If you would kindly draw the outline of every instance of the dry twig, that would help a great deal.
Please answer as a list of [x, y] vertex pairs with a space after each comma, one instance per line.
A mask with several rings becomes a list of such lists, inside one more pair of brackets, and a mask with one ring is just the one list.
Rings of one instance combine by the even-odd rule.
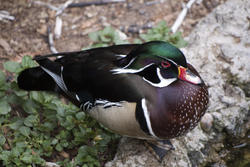
[[53, 10], [57, 11], [60, 9], [54, 6], [49, 3], [44, 2], [40, 1], [35, 1], [32, 3], [39, 5], [47, 7]]
[[63, 5], [61, 5], [57, 11], [56, 16], [58, 16], [63, 13], [63, 12], [68, 6], [74, 2], [74, 0], [70, 0], [66, 1]]
[[9, 20], [13, 21], [15, 18], [15, 17], [10, 15], [8, 11], [2, 10], [0, 10], [0, 20]]
[[100, 1], [85, 2], [73, 3], [68, 6], [69, 8], [78, 7], [84, 7], [94, 5], [104, 5], [110, 3], [127, 2], [125, 1], [127, 0], [98, 0]]
[[60, 16], [57, 16], [56, 19], [54, 31], [55, 37], [57, 39], [59, 39], [61, 35], [62, 31], [62, 20]]
[[188, 11], [191, 7], [192, 5], [196, 0], [190, 0], [183, 8], [183, 9], [179, 15], [175, 22], [171, 28], [171, 30], [174, 34], [175, 33], [182, 23]]
[[58, 52], [55, 47], [54, 45], [53, 34], [51, 31], [51, 29], [52, 28], [48, 27], [48, 41], [50, 49], [52, 53], [58, 53]]

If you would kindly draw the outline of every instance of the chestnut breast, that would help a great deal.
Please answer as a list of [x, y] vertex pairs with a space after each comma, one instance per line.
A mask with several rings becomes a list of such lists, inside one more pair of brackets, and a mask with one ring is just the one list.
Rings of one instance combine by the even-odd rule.
[[[172, 138], [177, 137], [186, 133], [191, 130], [197, 125], [201, 118], [205, 113], [208, 103], [208, 92], [207, 88], [205, 84], [197, 85], [192, 84], [184, 81], [179, 80], [164, 88], [159, 88], [157, 91], [158, 96], [153, 105], [149, 104], [150, 118], [153, 130], [156, 135], [160, 138], [168, 139]], [[158, 107], [152, 107], [156, 105]]]

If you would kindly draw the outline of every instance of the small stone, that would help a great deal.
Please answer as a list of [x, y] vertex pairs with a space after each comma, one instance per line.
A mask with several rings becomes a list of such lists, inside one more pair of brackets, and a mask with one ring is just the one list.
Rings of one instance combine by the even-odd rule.
[[211, 130], [213, 123], [213, 116], [211, 114], [207, 113], [202, 117], [202, 118], [200, 123], [201, 127], [205, 132], [209, 132]]
[[46, 35], [47, 33], [47, 26], [44, 24], [36, 30], [37, 32], [43, 35]]
[[69, 154], [64, 151], [63, 151], [59, 153], [63, 158], [69, 158], [70, 157]]

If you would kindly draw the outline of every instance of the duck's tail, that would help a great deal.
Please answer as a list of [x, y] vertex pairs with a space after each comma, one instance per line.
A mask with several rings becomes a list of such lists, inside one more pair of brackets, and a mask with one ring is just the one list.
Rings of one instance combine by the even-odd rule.
[[57, 88], [56, 84], [50, 75], [49, 75], [40, 67], [33, 67], [35, 68], [30, 68], [26, 69], [20, 73], [17, 79], [17, 83], [19, 87], [19, 88], [30, 91], [33, 90], [40, 91], [55, 91], [56, 87]]

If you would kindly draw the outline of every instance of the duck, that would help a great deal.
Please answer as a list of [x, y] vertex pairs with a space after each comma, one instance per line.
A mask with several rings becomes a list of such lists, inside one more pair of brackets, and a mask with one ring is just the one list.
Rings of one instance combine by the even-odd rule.
[[184, 135], [196, 127], [207, 109], [209, 101], [208, 88], [199, 74], [193, 66], [188, 63], [182, 51], [168, 42], [160, 41], [152, 41], [141, 44], [127, 44], [96, 48], [74, 52], [65, 52], [41, 56], [42, 55], [38, 55], [33, 58], [39, 66], [26, 69], [19, 74], [17, 81], [19, 88], [28, 91], [48, 91], [57, 93], [65, 97], [104, 126], [113, 132], [125, 136], [140, 139], [146, 141], [147, 145], [160, 162], [162, 161], [166, 154], [175, 148], [169, 140]]

